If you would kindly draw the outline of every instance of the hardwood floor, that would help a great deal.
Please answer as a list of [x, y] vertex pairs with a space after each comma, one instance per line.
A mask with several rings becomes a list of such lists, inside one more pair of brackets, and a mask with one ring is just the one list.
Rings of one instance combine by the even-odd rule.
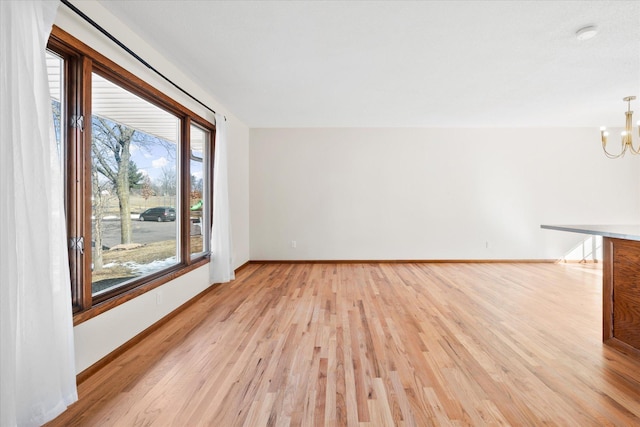
[[78, 386], [80, 400], [49, 425], [268, 426], [427, 426], [498, 425], [628, 426], [640, 424], [640, 361], [602, 345], [602, 276], [592, 269], [560, 264], [382, 264], [251, 264], [240, 271], [235, 282], [215, 287], [191, 306]]

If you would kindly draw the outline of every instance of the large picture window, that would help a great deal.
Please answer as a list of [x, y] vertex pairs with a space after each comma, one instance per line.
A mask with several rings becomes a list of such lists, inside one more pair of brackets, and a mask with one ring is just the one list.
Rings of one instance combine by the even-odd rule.
[[66, 175], [66, 206], [73, 302], [77, 322], [81, 321], [168, 281], [208, 261], [211, 217], [211, 173], [214, 125], [174, 101], [54, 26], [47, 53], [52, 111], [57, 146]]

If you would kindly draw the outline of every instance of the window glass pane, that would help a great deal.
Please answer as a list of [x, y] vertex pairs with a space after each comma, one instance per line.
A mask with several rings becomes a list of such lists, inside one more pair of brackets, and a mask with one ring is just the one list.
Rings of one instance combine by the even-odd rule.
[[134, 279], [151, 274], [179, 263], [179, 191], [178, 178], [180, 174], [178, 154], [180, 119], [94, 73], [92, 77], [92, 140], [91, 144], [92, 260], [92, 295], [96, 296], [115, 287], [121, 286]]
[[208, 251], [208, 220], [209, 216], [207, 212], [208, 201], [207, 198], [208, 190], [206, 187], [207, 177], [206, 173], [210, 140], [210, 132], [192, 124], [190, 131], [190, 169], [189, 173], [190, 181], [190, 193], [189, 197], [190, 215], [190, 249], [192, 256]]
[[63, 100], [63, 72], [64, 60], [50, 51], [46, 51], [46, 61], [47, 65], [49, 86], [51, 99], [53, 121], [55, 133], [57, 154], [62, 163], [62, 141], [64, 140], [62, 132], [64, 131], [61, 125], [63, 122], [63, 113], [64, 109], [62, 104]]

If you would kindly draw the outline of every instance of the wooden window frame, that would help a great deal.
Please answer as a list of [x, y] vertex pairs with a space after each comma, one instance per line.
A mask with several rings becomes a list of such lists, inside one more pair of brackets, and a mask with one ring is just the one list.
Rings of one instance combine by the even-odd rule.
[[[190, 246], [190, 225], [188, 196], [190, 189], [190, 128], [192, 123], [206, 130], [210, 136], [206, 175], [208, 180], [206, 204], [208, 224], [212, 224], [213, 176], [215, 125], [182, 105], [82, 42], [54, 25], [48, 43], [47, 48], [64, 59], [64, 106], [66, 120], [61, 125], [65, 127], [63, 145], [65, 177], [65, 201], [68, 237], [91, 236], [91, 187], [90, 183], [91, 157], [91, 115], [91, 74], [95, 72], [130, 92], [174, 115], [180, 120], [180, 142], [177, 147], [180, 153], [179, 178], [179, 212], [178, 235], [180, 262], [174, 266], [133, 280], [123, 286], [93, 297], [91, 290], [91, 245], [84, 254], [69, 248], [69, 262], [71, 277], [71, 288], [74, 326], [160, 286], [209, 262], [211, 252], [205, 251], [192, 258]], [[85, 120], [84, 130], [70, 125], [72, 116], [83, 116]]]

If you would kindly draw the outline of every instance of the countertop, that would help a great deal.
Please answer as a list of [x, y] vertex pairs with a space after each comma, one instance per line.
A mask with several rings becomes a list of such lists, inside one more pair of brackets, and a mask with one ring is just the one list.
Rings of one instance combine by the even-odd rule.
[[612, 225], [608, 224], [596, 225], [548, 225], [542, 224], [541, 228], [546, 229], [571, 232], [594, 235], [599, 235], [605, 237], [616, 238], [620, 239], [640, 241], [640, 224], [632, 225]]

